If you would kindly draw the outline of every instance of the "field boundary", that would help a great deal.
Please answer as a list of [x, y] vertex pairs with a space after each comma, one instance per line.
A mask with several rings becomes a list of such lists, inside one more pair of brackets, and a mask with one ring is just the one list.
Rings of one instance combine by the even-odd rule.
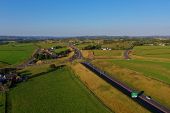
[[[53, 72], [59, 69], [60, 68], [62, 68], [66, 66], [67, 65], [58, 65], [58, 67], [57, 65], [55, 69], [52, 69], [48, 71], [36, 74], [30, 77], [28, 77], [28, 80], [31, 79], [42, 76], [45, 74]], [[11, 102], [11, 101], [9, 97], [8, 98], [8, 93], [6, 90], [5, 95], [5, 112], [3, 113], [11, 113], [11, 107], [12, 109]], [[21, 83], [23, 82], [19, 82], [16, 84]], [[15, 86], [14, 85], [14, 87], [15, 87]], [[10, 90], [10, 89], [9, 88], [9, 90]]]
[[4, 61], [0, 61], [0, 62], [4, 64], [11, 65], [10, 63]]
[[[73, 73], [76, 77], [85, 87], [96, 99], [110, 111], [113, 113], [116, 113], [112, 110], [105, 104], [104, 103], [99, 97], [98, 99], [98, 96], [89, 88], [88, 87], [79, 77], [72, 68], [71, 66], [68, 66]], [[84, 67], [86, 68], [85, 65]], [[97, 75], [96, 74], [96, 76], [97, 76]]]
[[[131, 97], [131, 94], [134, 90], [124, 84], [119, 81], [115, 79], [110, 78], [110, 76], [105, 73], [101, 70], [95, 67], [91, 64], [87, 62], [83, 62], [82, 64], [88, 68], [90, 70], [95, 73], [100, 77], [109, 83], [114, 87], [115, 87], [125, 94], [126, 95], [130, 97]], [[132, 100], [134, 100], [147, 109], [152, 112], [168, 112], [170, 111], [168, 107], [167, 109], [166, 107], [162, 105], [158, 102], [152, 99], [147, 100], [149, 99], [146, 98], [147, 96], [143, 94], [141, 95], [140, 95], [136, 98]]]

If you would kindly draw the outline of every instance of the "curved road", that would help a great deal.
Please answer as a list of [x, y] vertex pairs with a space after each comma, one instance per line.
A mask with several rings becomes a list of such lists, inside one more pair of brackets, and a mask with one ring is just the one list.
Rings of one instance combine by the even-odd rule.
[[124, 53], [124, 57], [126, 60], [131, 59], [129, 55], [129, 54], [131, 50], [129, 49], [127, 50], [125, 50]]
[[19, 65], [15, 68], [21, 69], [27, 66], [32, 65], [35, 59], [36, 59], [35, 56], [36, 54], [40, 52], [40, 48], [36, 50], [31, 57], [31, 58], [22, 64]]
[[71, 45], [70, 47], [74, 50], [74, 55], [68, 60], [71, 62], [77, 59], [83, 59], [82, 53], [81, 53], [79, 49]]

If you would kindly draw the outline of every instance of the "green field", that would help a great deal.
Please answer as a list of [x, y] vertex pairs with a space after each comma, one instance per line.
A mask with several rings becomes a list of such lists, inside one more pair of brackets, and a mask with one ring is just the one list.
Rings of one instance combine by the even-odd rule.
[[56, 49], [54, 50], [56, 54], [57, 53], [62, 53], [60, 52], [65, 51], [69, 49], [67, 47], [63, 47], [63, 48]]
[[122, 56], [123, 51], [121, 50], [109, 50], [111, 51], [107, 50], [108, 51], [102, 50], [91, 50], [93, 51], [95, 56], [106, 56], [110, 57], [115, 56]]
[[87, 58], [102, 59], [123, 59], [123, 55], [122, 55], [124, 51], [122, 50], [82, 50], [82, 53], [83, 57]]
[[[71, 66], [77, 76], [98, 98], [114, 112], [117, 113], [148, 113], [148, 111], [137, 103], [130, 98], [123, 94], [118, 90], [109, 84], [101, 78], [99, 77], [94, 73], [82, 65], [80, 64], [76, 64]], [[129, 107], [129, 106], [133, 106], [134, 107]]]
[[[170, 103], [168, 95], [170, 92], [170, 87], [169, 89], [170, 81], [170, 61], [169, 63], [170, 55], [170, 46], [138, 46], [134, 48], [132, 55], [132, 60], [99, 60], [93, 61], [94, 64], [103, 70], [109, 73], [112, 77], [116, 78], [129, 86], [137, 90], [141, 91], [141, 90], [145, 91], [145, 94], [149, 95], [156, 100], [162, 104], [168, 107], [170, 107]], [[139, 56], [140, 57], [135, 57], [135, 56]]]
[[77, 45], [76, 46], [77, 48], [81, 50], [85, 47], [90, 45], [94, 45], [94, 43], [85, 43]]
[[2, 68], [10, 65], [7, 64], [2, 62], [1, 62], [0, 63], [0, 68]]
[[149, 57], [162, 58], [169, 58], [170, 60], [170, 46], [138, 46], [136, 47], [135, 47], [133, 51], [133, 55], [141, 56], [145, 57]]
[[12, 44], [13, 43], [5, 45], [0, 45], [0, 60], [1, 64], [0, 65], [2, 64], [7, 65], [11, 65], [15, 64], [15, 65], [20, 63], [24, 61], [25, 60], [27, 60], [30, 56], [31, 58], [32, 53], [35, 51], [36, 47], [35, 45], [31, 43], [27, 44], [22, 44], [16, 43]]
[[111, 48], [115, 50], [124, 50], [130, 48], [132, 46], [132, 42], [130, 41], [124, 41], [126, 42], [122, 41], [117, 41], [119, 42], [113, 42], [108, 44], [106, 43], [102, 44], [102, 47], [105, 48]]
[[120, 66], [126, 68], [139, 72], [145, 75], [146, 76], [162, 81], [166, 83], [170, 84], [170, 63], [168, 62], [160, 62], [152, 61], [136, 60], [111, 60], [113, 61], [109, 61], [107, 62], [112, 62], [112, 63]]
[[166, 62], [149, 61], [135, 60], [94, 60], [93, 63], [95, 65], [98, 67], [111, 75], [111, 77], [115, 78], [119, 80], [130, 87], [138, 91], [142, 91], [141, 90], [145, 91], [145, 93], [164, 105], [170, 107], [170, 97], [168, 96], [170, 92], [170, 86], [169, 88], [170, 80], [170, 63]]
[[5, 113], [5, 93], [0, 92], [0, 113]]
[[50, 48], [56, 46], [67, 46], [67, 44], [62, 42], [52, 41], [41, 41], [37, 43], [37, 47], [38, 46], [42, 48]]
[[8, 111], [12, 113], [107, 113], [110, 111], [100, 103], [84, 86], [76, 77], [70, 70], [68, 67], [64, 67], [55, 71], [47, 73], [41, 76], [33, 78], [28, 81], [24, 83], [19, 84], [8, 93]]

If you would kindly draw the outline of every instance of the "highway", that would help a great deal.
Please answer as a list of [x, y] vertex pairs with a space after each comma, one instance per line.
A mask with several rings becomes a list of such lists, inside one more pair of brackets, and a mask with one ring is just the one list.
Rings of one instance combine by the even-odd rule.
[[[95, 73], [100, 77], [110, 84], [114, 87], [116, 88], [128, 96], [131, 97], [131, 93], [135, 91], [126, 85], [117, 80], [112, 78], [107, 74], [105, 73], [101, 70], [91, 64], [92, 63], [87, 62], [83, 62], [82, 64], [89, 69]], [[139, 104], [143, 106], [152, 112], [157, 113], [170, 113], [170, 110], [157, 102], [156, 101], [152, 99], [148, 99], [146, 95], [143, 94], [141, 95], [136, 98], [132, 100], [134, 100], [139, 103]]]
[[[170, 109], [167, 108], [162, 105], [158, 102], [154, 100], [151, 98], [146, 98], [149, 97], [143, 94], [140, 95], [136, 98], [131, 98], [131, 93], [135, 91], [136, 90], [134, 90], [126, 85], [119, 81], [114, 78], [111, 78], [110, 75], [106, 74], [105, 72], [94, 66], [89, 62], [82, 62], [81, 64], [83, 65], [90, 70], [98, 75], [99, 77], [103, 79], [114, 87], [121, 91], [121, 92], [125, 94], [145, 108], [154, 113], [170, 113]], [[75, 54], [72, 59], [72, 60], [77, 59], [83, 59], [83, 57], [81, 53], [76, 47], [72, 46], [72, 50], [73, 48], [75, 52]], [[129, 51], [128, 49], [125, 53], [125, 57], [127, 54], [127, 58], [125, 59], [129, 59], [128, 52]], [[130, 106], [128, 107], [133, 107], [131, 106]], [[158, 92], [159, 94], [159, 89]]]

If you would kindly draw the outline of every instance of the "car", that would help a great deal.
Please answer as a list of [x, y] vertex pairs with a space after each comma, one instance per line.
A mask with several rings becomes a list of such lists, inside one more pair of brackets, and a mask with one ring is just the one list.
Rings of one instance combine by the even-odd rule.
[[151, 100], [151, 97], [150, 96], [146, 96], [146, 99]]

